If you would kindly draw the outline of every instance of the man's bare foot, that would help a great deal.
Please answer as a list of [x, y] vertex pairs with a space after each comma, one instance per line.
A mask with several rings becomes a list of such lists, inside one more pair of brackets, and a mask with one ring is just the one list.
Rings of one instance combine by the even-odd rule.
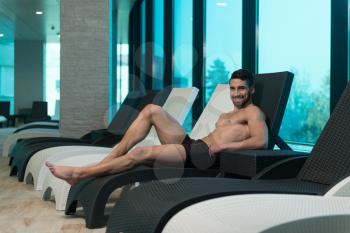
[[64, 180], [72, 186], [73, 186], [79, 182], [81, 178], [79, 174], [79, 173], [76, 172], [76, 168], [75, 167], [67, 166], [57, 166], [52, 164], [48, 162], [45, 163], [45, 164], [53, 175], [56, 177]]

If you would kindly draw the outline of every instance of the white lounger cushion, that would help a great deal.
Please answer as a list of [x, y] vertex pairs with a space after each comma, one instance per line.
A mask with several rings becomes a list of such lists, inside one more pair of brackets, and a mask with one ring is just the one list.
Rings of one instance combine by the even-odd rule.
[[60, 136], [59, 131], [58, 129], [35, 128], [30, 128], [32, 129], [27, 129], [14, 134], [9, 135], [7, 139], [5, 141], [3, 146], [2, 155], [4, 157], [8, 157], [11, 150], [14, 145], [18, 140], [23, 139], [41, 137], [58, 137]]
[[[166, 111], [173, 117], [182, 125], [191, 109], [192, 106], [195, 99], [198, 94], [198, 89], [194, 87], [190, 88], [173, 88], [162, 108]], [[154, 127], [152, 127], [147, 137], [142, 141], [134, 147], [140, 146], [159, 145], [161, 144], [159, 140], [156, 132]]]
[[[44, 200], [49, 200], [54, 197], [56, 205], [56, 210], [64, 210], [65, 208], [69, 192], [71, 186], [66, 182], [53, 176], [52, 173], [47, 173], [47, 174], [43, 183], [43, 187], [42, 198]], [[84, 166], [88, 166], [96, 164], [108, 155], [108, 153], [97, 152], [96, 154], [89, 154], [86, 160], [87, 155], [75, 156], [69, 157], [61, 160], [55, 163], [57, 165], [65, 165], [65, 166], [73, 164], [80, 167]]]
[[[42, 125], [53, 126], [58, 125], [58, 123], [50, 122], [33, 122], [31, 123], [25, 124], [20, 126], [20, 127], [15, 128], [13, 127], [1, 128], [0, 131], [0, 152], [1, 150], [2, 152], [4, 143], [9, 136], [15, 131], [19, 129], [21, 129], [28, 126], [35, 125]], [[3, 156], [6, 157], [8, 156], [3, 153]], [[8, 154], [8, 152], [5, 152], [5, 154], [7, 153]], [[30, 129], [26, 129], [28, 130]], [[28, 132], [30, 131], [26, 131]], [[11, 145], [10, 147], [12, 147]], [[34, 135], [34, 132], [33, 133]]]
[[33, 122], [25, 124], [24, 124], [16, 128], [17, 129], [21, 129], [27, 127], [27, 126], [40, 125], [55, 126], [60, 124], [56, 122], [42, 121], [35, 121], [37, 122]]
[[350, 197], [329, 197], [302, 195], [259, 194], [253, 194], [249, 195], [236, 195], [212, 199], [192, 205], [182, 210], [172, 217], [165, 227], [162, 233], [192, 232], [211, 233], [211, 232], [230, 233], [234, 232], [245, 233], [271, 232], [267, 229], [278, 226], [287, 227], [283, 230], [279, 229], [279, 232], [316, 232], [320, 233], [337, 232], [347, 232], [345, 231], [336, 231], [337, 225], [329, 226], [314, 226], [317, 230], [310, 231], [306, 229], [300, 229], [296, 230], [293, 224], [294, 229], [290, 229], [288, 224], [284, 226], [282, 224], [295, 221], [311, 219], [321, 217], [348, 215], [349, 217], [348, 225], [350, 228]]
[[[100, 147], [90, 146], [69, 146], [72, 147], [68, 150], [61, 150], [60, 147], [54, 147], [45, 149], [38, 152], [29, 160], [25, 173], [24, 180], [27, 184], [31, 183], [34, 184], [34, 190], [42, 190], [43, 186], [44, 178], [49, 172], [48, 168], [43, 164], [48, 160], [49, 162], [54, 164], [61, 160], [78, 155], [87, 155], [99, 153], [102, 154], [108, 154], [113, 148]], [[86, 147], [90, 147], [88, 151]]]
[[218, 84], [213, 93], [208, 103], [199, 118], [192, 130], [191, 134], [189, 136], [193, 139], [198, 139], [202, 138], [206, 136], [215, 129], [215, 124], [222, 113], [225, 113], [233, 110], [234, 106], [230, 98], [230, 90], [228, 84]]

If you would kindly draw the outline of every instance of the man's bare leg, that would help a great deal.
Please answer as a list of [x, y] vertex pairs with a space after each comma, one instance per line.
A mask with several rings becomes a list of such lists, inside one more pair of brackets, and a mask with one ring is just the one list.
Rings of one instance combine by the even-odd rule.
[[86, 167], [55, 166], [51, 164], [47, 163], [46, 164], [53, 175], [68, 182], [70, 185], [74, 185], [82, 179], [91, 177], [100, 176], [122, 172], [129, 169], [141, 164], [153, 165], [156, 161], [159, 165], [168, 166], [183, 167], [184, 162], [186, 158], [185, 154], [185, 150], [183, 146], [179, 144], [167, 144], [167, 145], [144, 147], [136, 148], [124, 156], [117, 157], [112, 159], [107, 163], [101, 163], [94, 166]]
[[151, 104], [149, 104], [142, 110], [136, 119], [131, 125], [122, 139], [118, 145], [114, 147], [110, 154], [104, 159], [99, 163], [103, 163], [112, 159], [120, 156], [125, 154], [135, 145], [146, 137], [150, 130], [152, 126], [154, 126], [160, 141], [163, 144], [180, 144], [185, 136], [185, 132], [181, 125], [170, 115], [159, 106]]

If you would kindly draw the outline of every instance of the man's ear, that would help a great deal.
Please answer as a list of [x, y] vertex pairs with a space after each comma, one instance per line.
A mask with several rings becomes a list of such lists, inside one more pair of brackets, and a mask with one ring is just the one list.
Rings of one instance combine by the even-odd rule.
[[252, 87], [250, 92], [252, 93], [250, 94], [254, 94], [255, 92], [255, 87], [254, 86]]

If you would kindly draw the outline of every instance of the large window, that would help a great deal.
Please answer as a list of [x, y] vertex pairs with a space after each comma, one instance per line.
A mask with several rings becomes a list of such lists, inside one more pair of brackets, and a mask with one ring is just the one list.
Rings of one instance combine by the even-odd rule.
[[[174, 3], [174, 53], [174, 71], [173, 87], [192, 87], [192, 80], [193, 58], [193, 54], [197, 51], [194, 51], [193, 46], [192, 26], [193, 16], [193, 6], [192, 1], [188, 0], [175, 0]], [[191, 131], [192, 127], [192, 113], [190, 113], [185, 121], [184, 126], [187, 132]]]
[[[241, 67], [242, 59], [242, 0], [228, 0], [224, 1], [210, 0], [206, 0], [206, 66], [205, 89], [205, 102], [207, 103], [211, 95], [217, 84], [222, 83], [228, 83], [229, 77], [232, 72], [233, 71]], [[227, 25], [231, 25], [228, 28]]]
[[117, 90], [116, 94], [117, 101], [116, 99], [117, 106], [117, 110], [121, 104], [124, 100], [128, 93], [129, 87], [129, 69], [128, 65], [129, 51], [129, 45], [127, 44], [117, 44], [117, 68], [116, 72], [117, 80]]
[[46, 43], [45, 48], [45, 98], [48, 103], [48, 114], [54, 117], [54, 119], [58, 119], [59, 117], [58, 111], [59, 107], [55, 105], [59, 103], [60, 97], [60, 43]]
[[164, 64], [163, 60], [164, 58], [164, 52], [163, 48], [164, 44], [164, 0], [154, 0], [154, 15], [153, 20], [154, 20], [153, 24], [154, 30], [154, 45], [153, 52], [154, 50], [153, 61], [153, 80], [152, 85], [154, 90], [158, 90], [163, 88], [163, 84]]
[[329, 116], [330, 78], [330, 0], [259, 0], [259, 73], [283, 71], [287, 70], [294, 73], [294, 80], [280, 134], [284, 139], [290, 142], [313, 144], [317, 139], [325, 123]]
[[14, 43], [7, 43], [5, 44], [0, 44], [0, 101], [10, 101], [11, 105], [10, 113], [14, 113]]
[[146, 76], [146, 45], [147, 47], [146, 40], [146, 0], [143, 0], [142, 4], [141, 2], [141, 18], [140, 16], [141, 24], [140, 22], [141, 28], [141, 36], [140, 51], [137, 51], [137, 53], [140, 53], [140, 71], [141, 71], [140, 75], [140, 79], [141, 89], [143, 89], [145, 88]]
[[193, 22], [192, 13], [192, 1], [188, 0], [175, 0], [174, 3], [174, 74], [173, 87], [192, 87], [192, 72], [193, 64], [192, 60], [193, 50], [192, 40], [193, 42], [192, 31], [192, 20]]

